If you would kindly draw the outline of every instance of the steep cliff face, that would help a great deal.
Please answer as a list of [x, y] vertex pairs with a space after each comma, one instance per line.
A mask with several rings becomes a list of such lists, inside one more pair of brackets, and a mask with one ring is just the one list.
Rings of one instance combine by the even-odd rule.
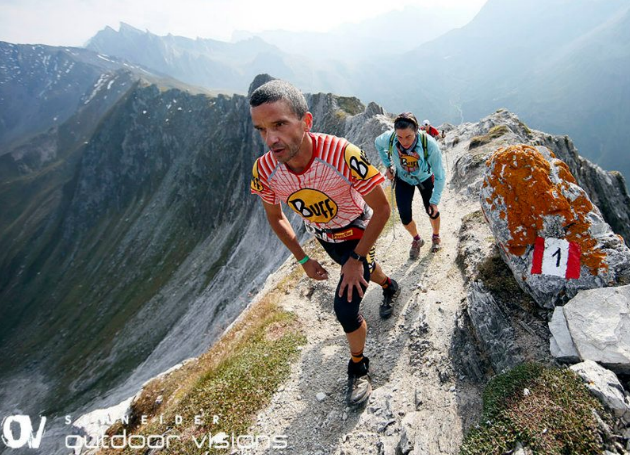
[[[228, 263], [234, 247], [242, 241], [254, 201], [249, 197], [248, 180], [255, 149], [245, 100], [194, 96], [177, 91], [161, 93], [155, 86], [138, 88], [127, 95], [105, 119], [83, 152], [72, 180], [65, 185], [56, 210], [33, 230], [23, 249], [7, 260], [10, 270], [4, 269], [2, 335], [3, 365], [13, 364], [27, 352], [31, 364], [41, 364], [75, 390], [97, 392], [92, 386], [108, 384], [122, 373], [120, 365], [138, 364], [162, 340], [191, 304], [191, 295], [197, 296]], [[151, 315], [169, 315], [157, 321], [140, 310], [153, 299], [153, 306], [164, 300], [169, 302]], [[226, 317], [220, 310], [228, 303], [220, 297], [207, 304], [220, 319]], [[201, 334], [217, 322], [208, 316]], [[169, 284], [174, 287], [167, 298], [159, 293]], [[252, 276], [238, 274], [240, 279], [251, 285]], [[239, 291], [225, 296], [233, 298], [248, 287], [237, 286]], [[96, 364], [101, 366], [97, 375], [89, 374]], [[181, 275], [175, 283], [170, 282], [178, 270]], [[113, 347], [125, 339], [125, 349]], [[190, 253], [199, 247], [198, 256]], [[182, 289], [182, 281], [191, 282]]]

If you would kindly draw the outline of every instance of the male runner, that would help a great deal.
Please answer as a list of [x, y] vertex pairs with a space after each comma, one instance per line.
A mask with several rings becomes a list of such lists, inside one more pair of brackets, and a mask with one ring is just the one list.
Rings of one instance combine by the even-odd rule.
[[348, 402], [355, 405], [364, 403], [372, 391], [369, 375], [369, 359], [363, 354], [368, 326], [360, 313], [360, 304], [370, 280], [382, 285], [384, 298], [380, 311], [381, 317], [386, 318], [392, 315], [392, 306], [399, 293], [398, 283], [386, 276], [374, 259], [374, 244], [389, 217], [390, 207], [381, 185], [385, 178], [368, 161], [364, 153], [346, 140], [331, 135], [311, 133], [313, 119], [302, 93], [286, 81], [272, 80], [255, 90], [250, 97], [250, 111], [254, 126], [270, 149], [254, 163], [251, 192], [260, 196], [270, 225], [278, 237], [291, 252], [310, 278], [318, 280], [328, 279], [328, 273], [317, 260], [310, 258], [304, 253], [288, 220], [282, 212], [280, 201], [284, 202], [302, 217], [309, 232], [313, 233], [330, 257], [343, 267], [334, 300], [334, 311], [348, 339], [351, 355], [348, 367]]

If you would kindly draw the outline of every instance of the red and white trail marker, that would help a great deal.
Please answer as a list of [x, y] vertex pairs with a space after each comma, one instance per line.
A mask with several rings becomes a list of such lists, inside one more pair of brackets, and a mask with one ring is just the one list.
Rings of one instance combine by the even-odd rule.
[[542, 238], [538, 237], [535, 242], [531, 273], [536, 274], [549, 275], [561, 277], [568, 279], [578, 279], [580, 276], [580, 260], [581, 250], [579, 245], [574, 242], [569, 242], [563, 239], [547, 238]]

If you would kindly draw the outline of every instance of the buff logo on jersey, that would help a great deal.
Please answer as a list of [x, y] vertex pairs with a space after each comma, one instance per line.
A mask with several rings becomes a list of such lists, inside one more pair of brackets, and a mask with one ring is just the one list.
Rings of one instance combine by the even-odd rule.
[[401, 166], [408, 172], [414, 172], [418, 169], [418, 165], [419, 155], [415, 154], [411, 155], [400, 154], [400, 158]]
[[258, 167], [258, 161], [256, 161], [253, 168], [252, 174], [251, 185], [251, 189], [257, 192], [261, 192], [264, 189], [260, 181]]
[[302, 189], [289, 196], [287, 202], [290, 207], [304, 218], [311, 222], [320, 223], [326, 223], [332, 220], [337, 214], [338, 208], [337, 204], [322, 192], [311, 189]]
[[367, 180], [378, 174], [378, 170], [373, 166], [370, 163], [364, 151], [361, 150], [352, 144], [348, 144], [344, 152], [344, 157], [347, 164], [350, 167], [353, 177], [360, 180]]

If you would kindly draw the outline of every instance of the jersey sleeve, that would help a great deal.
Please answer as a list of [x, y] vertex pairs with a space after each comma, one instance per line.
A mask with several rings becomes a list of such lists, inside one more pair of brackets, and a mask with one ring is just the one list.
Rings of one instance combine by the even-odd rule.
[[350, 171], [352, 186], [362, 195], [368, 195], [376, 186], [381, 184], [384, 180], [383, 175], [369, 161], [364, 151], [349, 142], [344, 151], [344, 160]]
[[252, 171], [252, 175], [250, 187], [251, 194], [256, 194], [261, 197], [262, 200], [270, 204], [279, 204], [280, 202], [276, 196], [276, 194], [272, 191], [267, 182], [266, 178], [260, 171], [260, 158], [255, 161]]

